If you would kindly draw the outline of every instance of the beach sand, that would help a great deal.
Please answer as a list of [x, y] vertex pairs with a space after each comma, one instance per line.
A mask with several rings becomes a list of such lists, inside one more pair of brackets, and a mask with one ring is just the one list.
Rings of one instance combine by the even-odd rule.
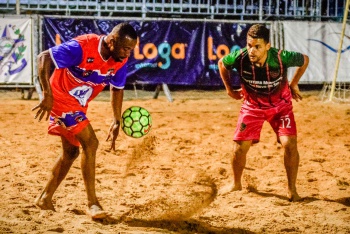
[[60, 137], [47, 135], [47, 121], [37, 122], [31, 109], [39, 102], [36, 92], [30, 100], [23, 99], [20, 90], [1, 90], [0, 95], [0, 185], [0, 233], [87, 233], [91, 234], [124, 233], [323, 233], [350, 233], [350, 105], [320, 101], [317, 95], [319, 91], [305, 91], [303, 102], [293, 102], [298, 129], [298, 147], [300, 155], [300, 164], [297, 182], [298, 193], [304, 199], [299, 202], [289, 202], [286, 196], [287, 180], [283, 162], [283, 151], [269, 125], [264, 123], [260, 142], [250, 149], [243, 177], [243, 190], [219, 196], [217, 191], [232, 181], [231, 159], [233, 148], [232, 140], [241, 102], [229, 98], [224, 91], [178, 91], [172, 93], [174, 101], [170, 103], [162, 91], [156, 100], [151, 95], [144, 97], [133, 91], [126, 91], [123, 109], [135, 105], [142, 106], [150, 111], [153, 121], [151, 132], [144, 137], [137, 139], [130, 138], [121, 132], [117, 140], [117, 151], [108, 152], [109, 142], [105, 141], [112, 118], [112, 113], [108, 99], [108, 92], [104, 92], [90, 104], [88, 116], [100, 142], [96, 164], [96, 192], [104, 209], [112, 214], [108, 219], [93, 221], [85, 214], [87, 199], [81, 172], [80, 156], [74, 163], [69, 173], [54, 195], [53, 201], [56, 211], [42, 211], [34, 205], [34, 201], [44, 188], [54, 163], [61, 154]]

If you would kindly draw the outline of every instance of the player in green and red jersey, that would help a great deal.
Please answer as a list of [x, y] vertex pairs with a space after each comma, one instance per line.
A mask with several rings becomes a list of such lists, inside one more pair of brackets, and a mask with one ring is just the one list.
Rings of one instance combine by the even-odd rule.
[[[245, 48], [233, 52], [223, 57], [218, 64], [220, 74], [226, 88], [228, 95], [235, 99], [243, 99], [243, 103], [241, 109], [234, 137], [235, 146], [232, 164], [234, 179], [233, 183], [223, 188], [220, 192], [222, 194], [233, 191], [242, 189], [241, 178], [246, 162], [246, 156], [249, 149], [252, 144], [259, 142], [261, 129], [265, 121], [269, 122], [276, 134], [278, 140], [284, 148], [284, 164], [286, 169], [288, 181], [288, 198], [292, 201], [301, 200], [296, 189], [296, 181], [299, 162], [299, 154], [297, 148], [297, 131], [293, 113], [292, 98], [298, 101], [302, 99], [298, 86], [298, 82], [308, 66], [308, 56], [300, 53], [276, 49], [271, 47], [269, 40], [269, 31], [264, 25], [258, 24], [254, 24], [249, 30], [247, 34], [247, 44]], [[240, 88], [236, 89], [231, 85], [233, 82], [230, 75], [233, 68], [238, 72], [240, 80]], [[287, 76], [287, 69], [290, 67], [298, 67], [289, 83]]]

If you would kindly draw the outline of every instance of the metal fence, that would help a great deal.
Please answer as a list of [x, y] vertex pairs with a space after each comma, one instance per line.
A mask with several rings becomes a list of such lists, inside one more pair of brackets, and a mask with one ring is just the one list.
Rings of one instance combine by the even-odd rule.
[[67, 15], [102, 16], [119, 16], [140, 17], [144, 18], [149, 17], [196, 18], [250, 20], [302, 20], [319, 21], [324, 20], [341, 21], [344, 12], [345, 0], [284, 0], [280, 1], [274, 0], [0, 0], [0, 13], [5, 14], [44, 14]]

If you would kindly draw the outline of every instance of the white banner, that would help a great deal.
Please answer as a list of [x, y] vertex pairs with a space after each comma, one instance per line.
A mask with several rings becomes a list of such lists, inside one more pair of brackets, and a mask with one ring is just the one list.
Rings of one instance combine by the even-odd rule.
[[18, 19], [2, 18], [0, 22], [0, 84], [32, 84], [32, 57], [31, 53], [32, 47], [31, 28], [32, 26], [31, 19]]
[[[300, 52], [308, 55], [310, 60], [308, 69], [300, 81], [300, 83], [313, 83], [330, 82], [333, 80], [335, 69], [339, 44], [342, 31], [342, 23], [322, 22], [283, 22], [284, 30], [285, 49]], [[347, 24], [343, 41], [341, 57], [336, 82], [350, 82], [350, 68], [349, 64], [350, 60], [350, 28]]]

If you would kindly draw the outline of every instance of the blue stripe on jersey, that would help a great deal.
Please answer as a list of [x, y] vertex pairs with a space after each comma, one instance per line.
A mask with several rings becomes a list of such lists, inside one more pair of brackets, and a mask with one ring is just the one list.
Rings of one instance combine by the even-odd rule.
[[105, 74], [100, 74], [100, 71], [98, 70], [85, 70], [75, 66], [68, 68], [72, 75], [80, 80], [84, 81], [85, 82], [91, 82], [96, 84], [100, 84], [104, 82], [109, 83], [107, 82], [110, 78], [110, 76]]
[[53, 47], [49, 49], [52, 51], [50, 51], [54, 61], [56, 68], [64, 68], [74, 66], [78, 66], [82, 61], [82, 53], [83, 55], [82, 49], [80, 45], [77, 41], [73, 40], [69, 41]]
[[105, 74], [100, 74], [100, 71], [92, 70], [84, 70], [76, 66], [68, 68], [74, 77], [78, 78], [83, 81], [86, 82], [91, 82], [95, 84], [102, 84], [100, 83], [110, 84], [114, 86], [114, 87], [121, 88], [125, 86], [126, 80], [127, 68], [126, 70], [127, 65], [125, 63], [117, 72], [113, 78], [113, 75]]
[[125, 63], [117, 72], [115, 75], [114, 79], [110, 81], [110, 84], [115, 87], [118, 88], [124, 88], [126, 82], [127, 70], [127, 64]]

